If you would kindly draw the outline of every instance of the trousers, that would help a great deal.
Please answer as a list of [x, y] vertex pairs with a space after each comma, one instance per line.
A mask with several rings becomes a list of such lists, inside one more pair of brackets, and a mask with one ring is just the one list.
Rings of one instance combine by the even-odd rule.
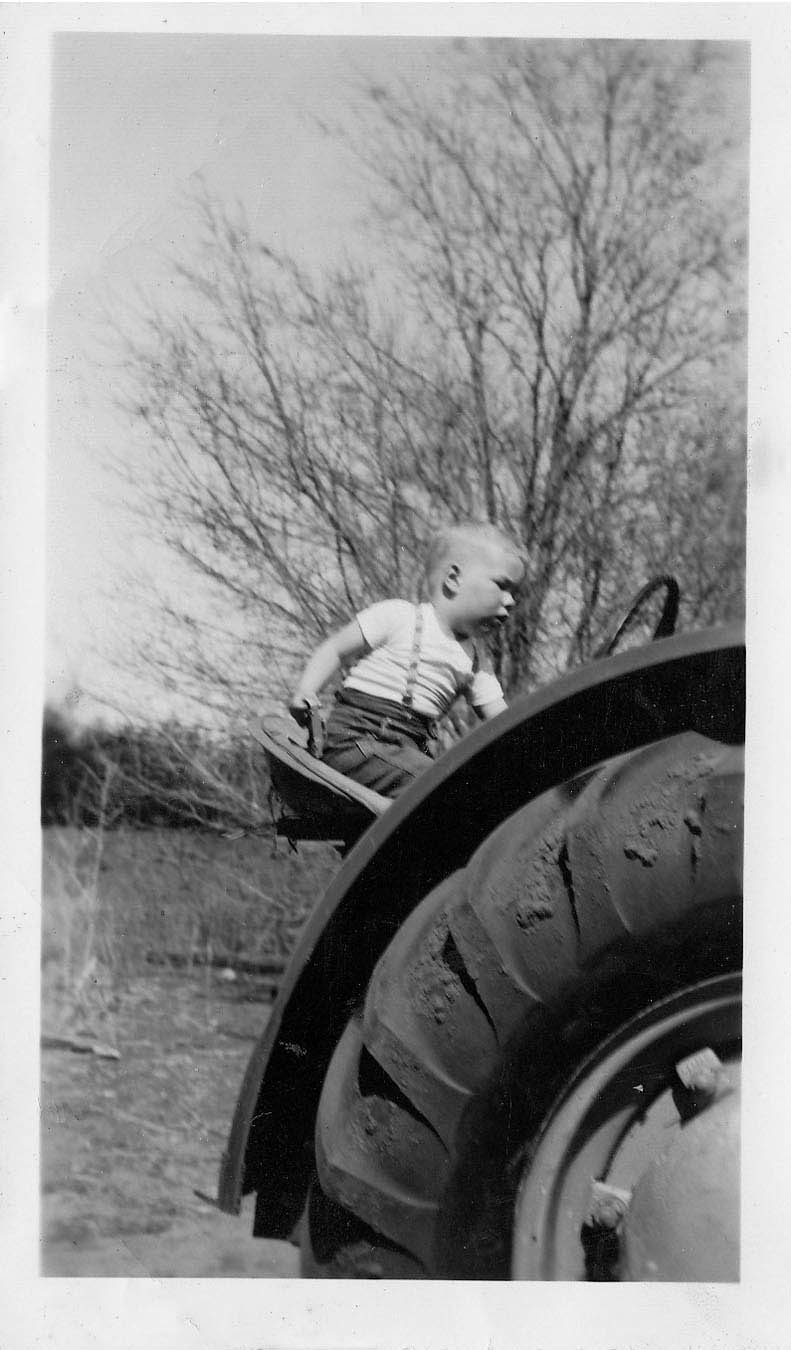
[[394, 797], [402, 791], [433, 763], [436, 737], [433, 723], [410, 708], [354, 690], [342, 690], [338, 693], [326, 727], [322, 759], [334, 769], [382, 795]]

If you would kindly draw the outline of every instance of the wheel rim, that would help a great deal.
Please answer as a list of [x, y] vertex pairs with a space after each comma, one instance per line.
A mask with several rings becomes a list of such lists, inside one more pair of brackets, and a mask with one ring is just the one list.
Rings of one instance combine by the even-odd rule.
[[732, 975], [698, 984], [660, 1002], [625, 1025], [585, 1062], [553, 1107], [519, 1185], [514, 1222], [512, 1276], [518, 1280], [726, 1280], [738, 1278], [738, 1145], [741, 1009], [741, 977]]

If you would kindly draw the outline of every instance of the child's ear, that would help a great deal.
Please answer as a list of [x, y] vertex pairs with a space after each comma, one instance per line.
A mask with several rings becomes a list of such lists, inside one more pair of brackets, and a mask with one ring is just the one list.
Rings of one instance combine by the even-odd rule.
[[460, 566], [456, 563], [451, 563], [447, 569], [443, 583], [443, 589], [446, 595], [454, 595], [458, 592], [460, 577]]

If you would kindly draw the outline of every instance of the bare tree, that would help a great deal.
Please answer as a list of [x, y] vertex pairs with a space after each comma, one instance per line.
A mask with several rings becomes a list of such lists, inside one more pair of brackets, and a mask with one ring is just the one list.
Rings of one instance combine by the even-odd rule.
[[738, 117], [722, 103], [723, 91], [738, 90], [733, 106], [743, 112], [744, 66], [723, 48], [697, 44], [585, 43], [475, 44], [457, 62], [455, 82], [431, 100], [406, 89], [369, 89], [370, 121], [360, 153], [371, 176], [374, 222], [387, 241], [387, 265], [374, 274], [356, 265], [317, 280], [202, 195], [203, 245], [197, 259], [176, 265], [174, 304], [148, 309], [126, 337], [127, 407], [144, 424], [156, 456], [148, 485], [152, 520], [213, 596], [198, 616], [172, 599], [163, 606], [168, 628], [146, 653], [153, 667], [216, 708], [256, 706], [265, 688], [282, 687], [311, 643], [362, 605], [385, 595], [417, 595], [423, 546], [441, 521], [465, 515], [496, 521], [519, 538], [528, 560], [527, 581], [514, 620], [493, 656], [509, 690], [546, 677], [589, 653], [615, 609], [652, 569], [679, 570], [686, 588], [688, 620], [711, 621], [739, 611], [743, 576], [744, 348], [744, 145]]

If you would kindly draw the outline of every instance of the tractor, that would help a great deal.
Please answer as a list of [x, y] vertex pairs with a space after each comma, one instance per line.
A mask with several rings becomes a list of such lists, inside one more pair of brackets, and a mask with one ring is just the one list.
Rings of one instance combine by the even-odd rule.
[[[401, 796], [390, 802], [336, 774], [302, 747], [259, 732], [283, 809], [277, 831], [289, 839], [332, 839], [344, 856], [337, 874], [308, 920], [242, 1084], [220, 1172], [219, 1207], [238, 1214], [243, 1196], [255, 1191], [254, 1234], [299, 1242], [302, 1274], [308, 1277], [613, 1281], [731, 1281], [739, 1278], [739, 1163], [745, 651], [740, 624], [674, 636], [680, 589], [670, 576], [644, 586], [595, 659], [545, 687], [514, 699], [507, 711], [460, 740]], [[650, 641], [618, 648], [650, 618]]]

